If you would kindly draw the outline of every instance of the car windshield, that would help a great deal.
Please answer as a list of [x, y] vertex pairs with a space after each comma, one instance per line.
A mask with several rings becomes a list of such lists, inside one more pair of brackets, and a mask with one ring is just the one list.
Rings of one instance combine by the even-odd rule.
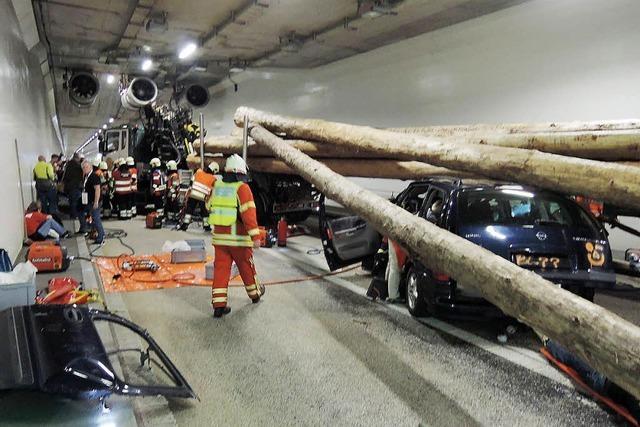
[[550, 194], [536, 195], [528, 191], [504, 189], [503, 190], [477, 191], [466, 191], [462, 193], [459, 202], [459, 219], [461, 224], [470, 225], [549, 225], [587, 228], [597, 233], [598, 228], [592, 219], [581, 209], [570, 201]]

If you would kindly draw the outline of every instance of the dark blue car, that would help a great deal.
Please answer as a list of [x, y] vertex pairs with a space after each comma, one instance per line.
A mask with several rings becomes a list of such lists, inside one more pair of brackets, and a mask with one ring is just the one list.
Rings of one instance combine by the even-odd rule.
[[[394, 202], [409, 211], [538, 274], [566, 289], [592, 301], [595, 288], [612, 288], [615, 282], [610, 246], [603, 226], [588, 212], [570, 198], [550, 192], [511, 184], [500, 184], [484, 181], [468, 181], [440, 178], [414, 182], [395, 198]], [[415, 316], [434, 315], [461, 317], [499, 317], [503, 314], [473, 289], [460, 286], [452, 279], [438, 272], [434, 272], [417, 260], [410, 259], [404, 268], [402, 281], [409, 311]], [[364, 257], [371, 243], [371, 231], [358, 217], [346, 217], [327, 223], [331, 239], [324, 248], [330, 265], [336, 268], [359, 256]]]

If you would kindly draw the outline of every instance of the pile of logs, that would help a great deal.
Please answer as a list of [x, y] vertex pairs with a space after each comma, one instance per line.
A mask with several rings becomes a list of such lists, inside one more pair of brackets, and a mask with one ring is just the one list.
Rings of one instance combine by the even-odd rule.
[[[433, 175], [476, 176], [517, 182], [572, 194], [582, 194], [610, 202], [621, 207], [640, 209], [640, 169], [633, 163], [639, 160], [640, 124], [634, 121], [524, 125], [486, 125], [397, 129], [381, 129], [315, 120], [284, 117], [240, 106], [234, 118], [240, 128], [248, 117], [250, 137], [249, 164], [257, 171], [298, 173], [330, 198], [339, 202], [374, 225], [378, 230], [396, 241], [431, 269], [447, 274], [462, 284], [475, 287], [491, 302], [507, 313], [561, 343], [634, 395], [640, 398], [640, 328], [606, 310], [557, 287], [552, 283], [464, 239], [409, 213], [346, 179], [342, 175], [412, 179]], [[241, 138], [237, 134], [229, 137], [207, 139], [204, 152], [226, 154], [242, 152]], [[199, 159], [193, 156], [189, 162], [199, 163]]]
[[[245, 115], [251, 117], [251, 124], [270, 125], [270, 130], [287, 138], [287, 144], [316, 159], [340, 175], [379, 178], [416, 179], [432, 176], [444, 176], [490, 178], [503, 181], [512, 181], [576, 195], [585, 195], [621, 206], [640, 209], [640, 151], [640, 123], [633, 121], [586, 123], [483, 125], [391, 129], [387, 130], [316, 120], [288, 118], [242, 107], [236, 112], [235, 123], [242, 128]], [[251, 138], [249, 142], [249, 166], [256, 171], [278, 173], [296, 173]], [[230, 136], [207, 138], [204, 153], [225, 155], [242, 152], [242, 138], [237, 132]], [[201, 162], [197, 155], [187, 159], [194, 167]]]

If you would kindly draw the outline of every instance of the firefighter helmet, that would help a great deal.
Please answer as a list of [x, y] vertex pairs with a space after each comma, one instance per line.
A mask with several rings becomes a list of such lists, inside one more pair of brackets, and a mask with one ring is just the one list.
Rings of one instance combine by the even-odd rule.
[[245, 161], [240, 155], [234, 154], [227, 158], [224, 170], [225, 172], [245, 174], [247, 173], [247, 166]]
[[125, 164], [125, 159], [121, 157], [117, 159], [115, 163], [116, 166], [119, 167], [124, 164]]
[[135, 161], [133, 157], [130, 156], [126, 158], [126, 164], [129, 166], [135, 166]]
[[108, 166], [106, 161], [102, 161], [101, 163], [100, 161], [99, 168], [104, 171], [108, 170]]
[[176, 171], [177, 169], [177, 164], [175, 160], [171, 160], [166, 163], [166, 165], [168, 170], [172, 171]]
[[216, 162], [212, 161], [208, 166], [208, 169], [212, 172], [210, 173], [217, 174], [219, 171], [219, 164]]
[[150, 165], [151, 167], [158, 168], [161, 166], [161, 162], [159, 158], [153, 158], [152, 160], [151, 158]]

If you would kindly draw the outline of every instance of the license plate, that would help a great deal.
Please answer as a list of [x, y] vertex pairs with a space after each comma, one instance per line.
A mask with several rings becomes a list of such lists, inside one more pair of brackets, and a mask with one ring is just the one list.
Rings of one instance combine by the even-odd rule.
[[514, 254], [514, 261], [516, 265], [525, 268], [532, 268], [549, 270], [564, 269], [569, 267], [568, 259], [564, 257], [542, 255], [522, 254]]

